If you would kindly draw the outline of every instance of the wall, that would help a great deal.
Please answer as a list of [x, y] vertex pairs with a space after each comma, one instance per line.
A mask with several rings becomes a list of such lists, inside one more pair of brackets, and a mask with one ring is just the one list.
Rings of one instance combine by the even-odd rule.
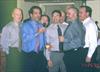
[[[17, 0], [17, 7], [22, 8], [23, 9], [24, 19], [28, 18], [28, 11], [30, 9], [30, 7], [35, 5], [40, 6], [42, 9], [44, 13], [46, 10], [48, 10], [47, 8], [45, 9], [45, 6], [47, 7], [47, 5], [43, 4], [44, 3], [36, 4], [36, 3], [32, 3], [32, 2], [24, 2], [24, 0]], [[94, 20], [99, 22], [99, 26], [100, 26], [100, 13], [99, 12], [100, 12], [100, 0], [88, 0], [87, 3], [88, 6], [92, 7], [93, 10], [93, 15], [92, 16]], [[78, 3], [77, 1], [75, 5], [78, 6], [79, 3], [82, 3], [80, 2]], [[55, 9], [56, 7], [54, 8]], [[65, 4], [65, 5], [67, 5]], [[49, 6], [49, 5], [48, 5]], [[48, 12], [49, 12], [49, 11]], [[51, 11], [50, 11], [51, 12]]]
[[24, 17], [23, 18], [25, 19], [29, 17], [28, 12], [28, 11], [32, 6], [37, 5], [39, 4], [35, 4], [31, 2], [26, 2], [23, 0], [17, 0], [17, 7], [22, 9], [23, 11], [23, 15]]
[[11, 15], [12, 11], [16, 6], [17, 8], [17, 0], [0, 0], [0, 33], [2, 29], [4, 25], [5, 25], [12, 19]]
[[[64, 4], [66, 7], [68, 4], [73, 4], [73, 3], [60, 3], [57, 5], [57, 3], [54, 3], [54, 4], [53, 3], [33, 3], [33, 2], [25, 2], [24, 0], [17, 0], [17, 7], [22, 8], [23, 9], [24, 19], [28, 18], [30, 16], [28, 15], [28, 11], [30, 9], [30, 7], [37, 5], [36, 6], [40, 6], [43, 12], [43, 15], [45, 12], [51, 12], [51, 9], [48, 9], [48, 6], [50, 6], [50, 5], [53, 6], [54, 5], [54, 7], [52, 7], [53, 9], [64, 9], [62, 8]], [[62, 7], [60, 8], [60, 7], [58, 7], [58, 5], [61, 6], [62, 5]], [[47, 15], [48, 13], [46, 13]], [[49, 10], [47, 11], [47, 10]], [[50, 7], [51, 8], [51, 7]], [[50, 14], [50, 13], [49, 14]]]
[[47, 14], [50, 18], [50, 22], [52, 22], [51, 15], [52, 11], [56, 10], [60, 10], [65, 11], [67, 6], [72, 5], [74, 5], [74, 3], [41, 3], [43, 4], [39, 4], [42, 9], [43, 13], [43, 14]]
[[91, 1], [87, 1], [87, 5], [90, 6], [93, 10], [92, 17], [94, 20], [99, 22], [99, 28], [100, 26], [100, 0], [89, 0]]

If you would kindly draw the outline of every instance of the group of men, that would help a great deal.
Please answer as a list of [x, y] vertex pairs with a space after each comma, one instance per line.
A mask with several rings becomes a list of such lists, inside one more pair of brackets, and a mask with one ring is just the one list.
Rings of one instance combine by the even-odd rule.
[[[78, 11], [78, 9], [74, 7], [70, 7], [66, 10], [66, 14], [63, 12], [58, 10], [54, 10], [51, 14], [52, 18], [52, 23], [46, 28], [43, 27], [41, 20], [41, 16], [42, 12], [41, 8], [37, 6], [34, 6], [30, 8], [29, 13], [30, 18], [26, 21], [22, 23], [22, 10], [19, 8], [15, 8], [12, 13], [12, 16], [13, 20], [4, 27], [2, 31], [1, 38], [1, 45], [3, 49], [3, 50], [6, 54], [6, 67], [5, 71], [8, 72], [83, 72], [90, 72], [94, 71], [90, 68], [87, 68], [86, 65], [95, 61], [93, 60], [97, 46], [97, 42], [98, 32], [97, 27], [95, 23], [91, 18], [92, 10], [89, 6], [81, 6]], [[67, 24], [65, 21], [64, 23], [65, 16], [67, 20]]]

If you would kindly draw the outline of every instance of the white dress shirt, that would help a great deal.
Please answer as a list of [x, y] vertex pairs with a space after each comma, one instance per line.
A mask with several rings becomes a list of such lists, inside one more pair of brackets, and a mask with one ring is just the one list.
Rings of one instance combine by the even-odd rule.
[[[47, 43], [48, 43], [52, 46], [51, 51], [59, 51], [59, 44], [58, 33], [57, 29], [59, 28], [57, 26], [58, 24], [52, 24], [47, 28], [46, 33], [46, 37]], [[62, 31], [62, 34], [64, 34], [64, 30], [66, 29], [67, 25], [59, 24], [59, 25]], [[47, 48], [46, 51], [46, 56], [47, 60], [50, 60], [50, 50], [49, 52]]]
[[94, 21], [89, 17], [83, 21], [83, 25], [85, 26], [86, 31], [85, 40], [85, 44], [84, 48], [88, 47], [89, 48], [87, 56], [91, 58], [97, 46], [97, 42], [98, 32], [97, 27]]

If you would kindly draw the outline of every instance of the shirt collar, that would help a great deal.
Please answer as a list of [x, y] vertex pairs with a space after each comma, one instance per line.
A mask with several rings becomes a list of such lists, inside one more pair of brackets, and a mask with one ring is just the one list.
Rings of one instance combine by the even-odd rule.
[[86, 18], [83, 22], [83, 24], [87, 24], [87, 23], [90, 19], [90, 17]]
[[13, 21], [10, 22], [12, 26], [16, 28], [19, 27], [19, 24]]

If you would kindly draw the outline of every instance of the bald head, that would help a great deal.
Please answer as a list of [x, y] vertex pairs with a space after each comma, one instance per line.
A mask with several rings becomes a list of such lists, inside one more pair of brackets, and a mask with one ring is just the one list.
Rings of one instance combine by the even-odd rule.
[[22, 9], [19, 8], [15, 8], [12, 13], [12, 15], [13, 21], [18, 23], [21, 22], [22, 18]]

